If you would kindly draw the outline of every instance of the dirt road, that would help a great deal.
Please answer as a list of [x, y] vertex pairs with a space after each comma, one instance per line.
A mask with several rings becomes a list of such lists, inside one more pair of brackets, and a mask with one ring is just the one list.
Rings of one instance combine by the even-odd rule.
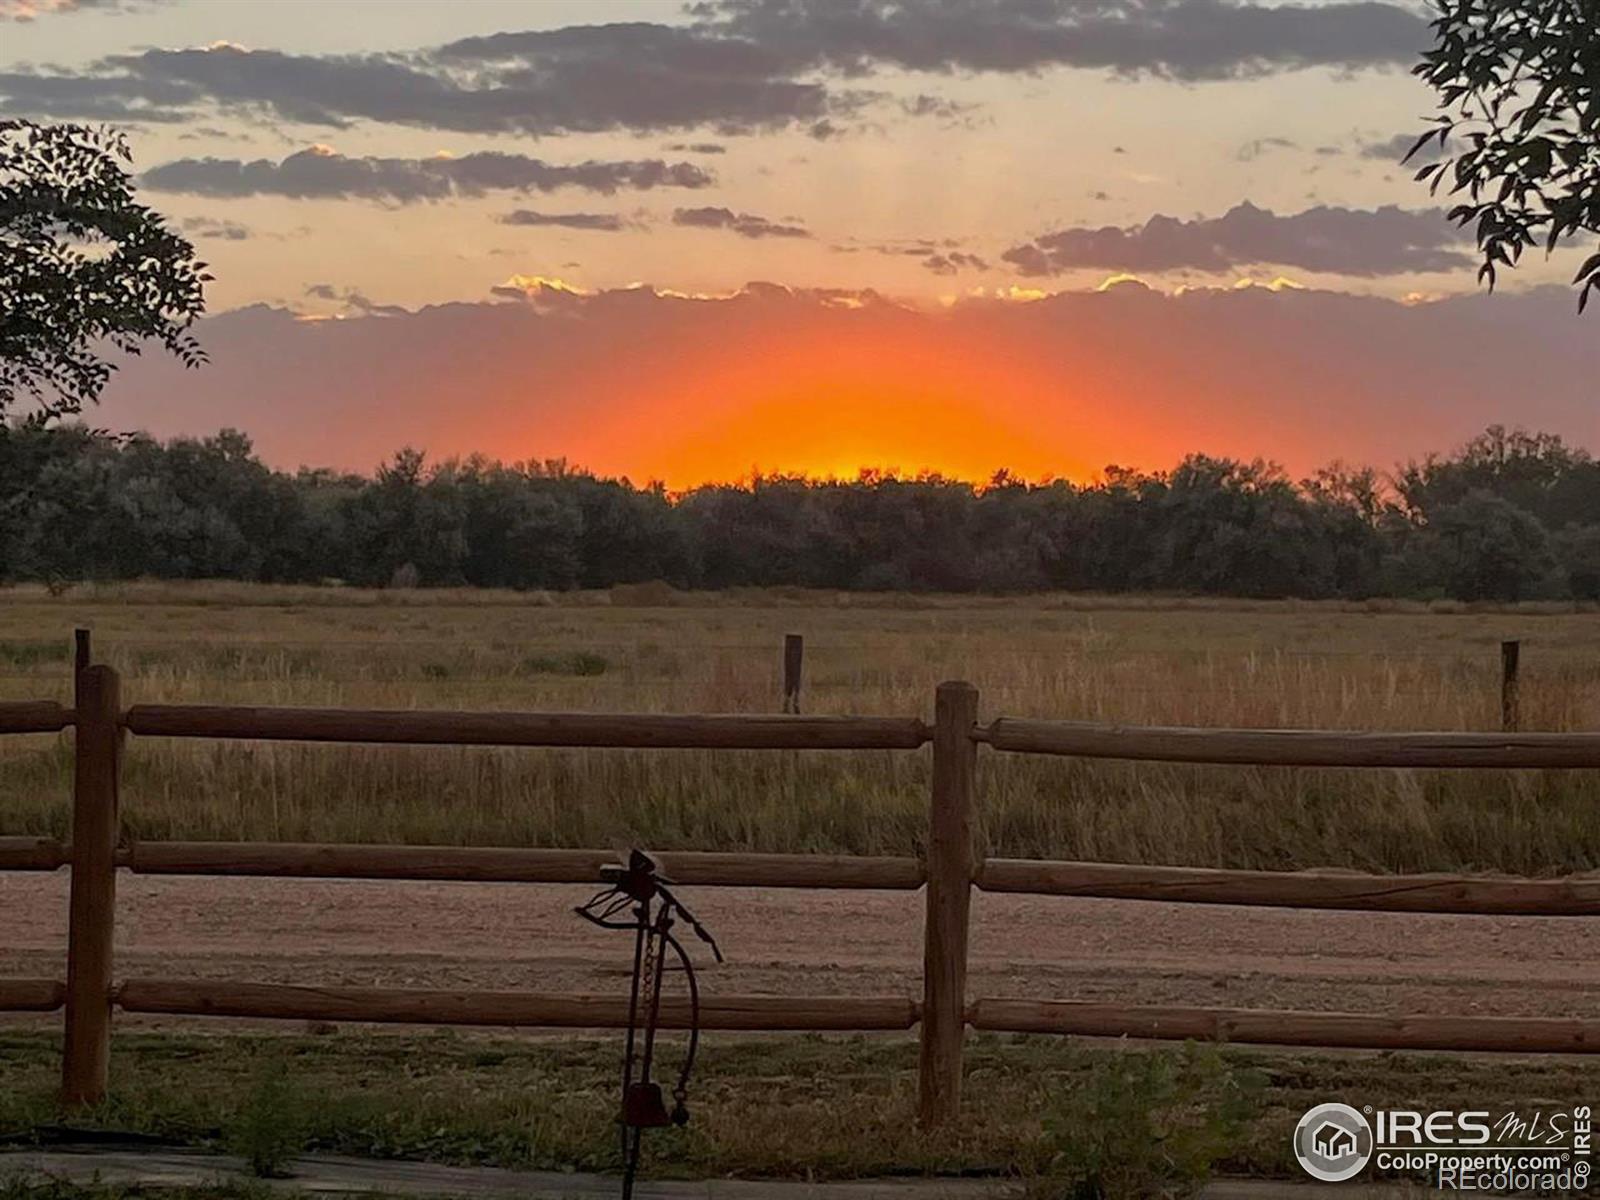
[[[975, 898], [971, 994], [1380, 1012], [1453, 1012], [1486, 1015], [1600, 1016], [1600, 920], [1315, 912], [977, 894]], [[591, 890], [566, 886], [144, 877], [119, 879], [118, 976], [160, 975], [342, 985], [608, 991], [619, 988], [628, 963], [625, 939], [589, 928], [570, 912]], [[919, 995], [921, 894], [700, 888], [688, 898], [721, 941], [729, 961], [703, 973], [707, 992]], [[61, 975], [64, 961], [67, 876], [0, 874], [0, 974]]]

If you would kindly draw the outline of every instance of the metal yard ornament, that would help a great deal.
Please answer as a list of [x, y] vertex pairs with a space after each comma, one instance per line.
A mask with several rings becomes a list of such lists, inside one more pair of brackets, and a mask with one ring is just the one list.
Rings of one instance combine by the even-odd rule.
[[[671, 882], [646, 852], [632, 848], [624, 865], [602, 867], [601, 878], [610, 885], [574, 911], [602, 928], [634, 931], [634, 953], [622, 1075], [622, 1094], [619, 1118], [624, 1168], [622, 1198], [630, 1200], [638, 1167], [643, 1129], [688, 1123], [686, 1095], [699, 1040], [699, 994], [695, 969], [686, 949], [672, 931], [680, 919], [710, 946], [717, 963], [724, 959], [713, 937], [665, 885]], [[669, 1112], [660, 1083], [652, 1077], [663, 984], [669, 950], [676, 958], [686, 983], [689, 1003], [688, 1042], [672, 1093], [674, 1104]]]

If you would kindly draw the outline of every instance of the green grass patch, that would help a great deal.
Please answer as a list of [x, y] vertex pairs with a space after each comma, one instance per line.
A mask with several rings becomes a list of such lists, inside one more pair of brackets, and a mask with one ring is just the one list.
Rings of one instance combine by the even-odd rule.
[[61, 663], [67, 661], [73, 650], [64, 638], [45, 641], [23, 640], [0, 640], [0, 663], [15, 668], [27, 668], [45, 664]]
[[[1289, 1133], [1307, 1107], [1328, 1100], [1396, 1107], [1546, 1108], [1592, 1101], [1592, 1067], [1575, 1061], [1432, 1055], [1297, 1053], [1228, 1049], [1200, 1054], [1018, 1036], [974, 1036], [968, 1050], [964, 1116], [958, 1129], [927, 1137], [915, 1131], [916, 1046], [904, 1037], [767, 1036], [732, 1039], [714, 1035], [704, 1045], [687, 1129], [654, 1131], [647, 1137], [647, 1172], [660, 1177], [848, 1178], [893, 1175], [975, 1174], [1024, 1178], [1097, 1172], [1114, 1183], [1137, 1149], [1124, 1143], [1132, 1115], [1164, 1108], [1193, 1131], [1181, 1160], [1136, 1164], [1135, 1179], [1198, 1177], [1209, 1164], [1227, 1174], [1293, 1178]], [[61, 1123], [157, 1136], [178, 1145], [237, 1152], [255, 1142], [274, 1163], [305, 1151], [527, 1169], [613, 1171], [620, 1167], [614, 1123], [619, 1043], [613, 1040], [535, 1040], [452, 1032], [422, 1034], [342, 1032], [326, 1036], [120, 1034], [116, 1042], [110, 1099], [94, 1112], [66, 1118], [54, 1105], [59, 1059], [56, 1038], [27, 1032], [0, 1036], [0, 1140], [13, 1147], [36, 1144]], [[293, 1133], [262, 1115], [269, 1109], [294, 1111]]]
[[605, 674], [610, 662], [603, 656], [589, 651], [580, 651], [569, 654], [540, 654], [523, 656], [518, 665], [519, 673], [525, 675], [562, 675], [578, 677], [595, 677]]

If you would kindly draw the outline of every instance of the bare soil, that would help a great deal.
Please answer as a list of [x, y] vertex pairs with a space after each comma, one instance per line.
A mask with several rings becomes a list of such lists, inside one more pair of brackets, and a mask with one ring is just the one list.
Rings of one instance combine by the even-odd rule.
[[[974, 898], [970, 994], [1340, 1011], [1594, 1017], [1600, 989], [1600, 922], [1581, 919], [1342, 913], [978, 894]], [[626, 938], [590, 927], [571, 912], [592, 890], [571, 886], [146, 877], [119, 878], [118, 975], [200, 977], [303, 984], [608, 992], [620, 988], [630, 963]], [[707, 993], [920, 995], [921, 894], [700, 888], [684, 896], [721, 941], [728, 963], [716, 967], [701, 953]], [[68, 878], [55, 875], [0, 874], [0, 975], [60, 976], [64, 970]]]

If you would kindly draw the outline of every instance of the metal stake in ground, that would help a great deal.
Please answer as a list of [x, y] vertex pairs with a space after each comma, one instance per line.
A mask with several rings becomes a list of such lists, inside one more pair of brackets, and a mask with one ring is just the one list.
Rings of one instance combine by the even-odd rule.
[[[679, 918], [710, 946], [717, 962], [724, 960], [712, 936], [665, 886], [670, 880], [661, 874], [651, 856], [634, 848], [625, 865], [602, 867], [602, 879], [611, 884], [576, 910], [581, 917], [605, 928], [634, 931], [634, 955], [622, 1075], [622, 1097], [619, 1119], [624, 1167], [622, 1200], [631, 1200], [640, 1155], [643, 1129], [688, 1123], [686, 1104], [687, 1084], [694, 1065], [699, 1033], [699, 996], [693, 963], [672, 930]], [[660, 1084], [652, 1078], [663, 981], [668, 950], [679, 960], [689, 996], [689, 1040], [673, 1091], [674, 1107], [668, 1112]]]

